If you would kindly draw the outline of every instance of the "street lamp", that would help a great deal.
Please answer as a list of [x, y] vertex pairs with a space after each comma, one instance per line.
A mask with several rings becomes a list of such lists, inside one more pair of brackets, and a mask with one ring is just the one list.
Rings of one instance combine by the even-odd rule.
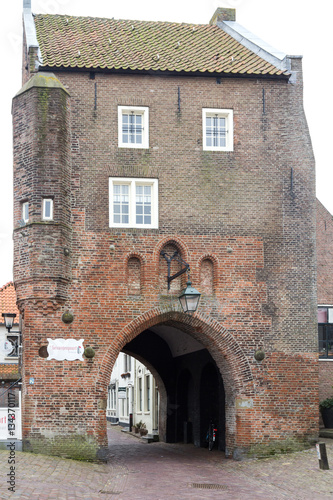
[[186, 288], [182, 291], [180, 297], [179, 295], [179, 300], [185, 314], [186, 313], [192, 313], [196, 311], [198, 306], [201, 295], [194, 287], [192, 287], [191, 281], [188, 279]]
[[16, 314], [14, 313], [2, 313], [2, 317], [4, 318], [4, 322], [5, 326], [8, 331], [7, 340], [12, 346], [13, 348], [11, 352], [11, 356], [16, 356], [20, 357], [22, 349], [21, 342], [21, 331], [13, 331], [11, 332]]
[[10, 331], [13, 326], [14, 319], [16, 316], [16, 314], [14, 313], [2, 313], [2, 317], [4, 317], [4, 320], [5, 326], [7, 329], [10, 334]]
[[[171, 281], [186, 272], [188, 273], [188, 279], [186, 288], [180, 293], [179, 300], [181, 305], [184, 313], [192, 313], [196, 311], [198, 306], [201, 295], [192, 285], [190, 279], [190, 268], [189, 264], [184, 261], [179, 255], [176, 250], [172, 255], [167, 254], [165, 251], [161, 251], [161, 255], [164, 257], [167, 262], [168, 266], [167, 283], [168, 281], [168, 290], [170, 289], [170, 285]], [[171, 267], [171, 263], [174, 259], [184, 265], [185, 267], [173, 275], [170, 275]]]

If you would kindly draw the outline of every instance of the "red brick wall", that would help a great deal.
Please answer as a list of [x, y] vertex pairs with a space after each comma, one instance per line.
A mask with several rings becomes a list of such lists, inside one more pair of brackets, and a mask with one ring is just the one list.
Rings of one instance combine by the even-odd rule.
[[328, 360], [320, 360], [319, 365], [319, 399], [322, 400], [333, 396], [333, 365], [332, 361]]
[[[292, 60], [298, 83], [256, 78], [224, 78], [219, 85], [213, 77], [98, 74], [91, 80], [88, 73], [61, 72], [56, 75], [69, 91], [70, 97], [60, 90], [49, 89], [42, 94], [36, 87], [15, 98], [13, 102], [15, 190], [15, 279], [19, 304], [24, 317], [24, 437], [35, 450], [47, 438], [50, 453], [59, 451], [60, 442], [67, 440], [68, 448], [78, 448], [80, 440], [93, 448], [106, 445], [105, 397], [112, 366], [120, 350], [131, 340], [151, 325], [163, 323], [173, 324], [198, 340], [209, 350], [222, 374], [226, 393], [226, 435], [228, 452], [248, 447], [257, 442], [314, 435], [318, 425], [318, 374], [316, 330], [315, 221], [314, 164], [308, 131], [302, 108], [302, 86], [300, 61]], [[108, 224], [108, 180], [110, 176], [159, 178], [159, 229], [109, 229]], [[177, 296], [164, 294], [166, 263], [160, 259], [160, 251], [167, 246], [177, 249], [190, 266], [193, 285], [203, 291], [199, 312], [192, 317], [178, 312]], [[117, 149], [117, 105], [149, 105], [149, 150]], [[234, 152], [224, 153], [202, 151], [202, 107], [234, 109]], [[47, 344], [47, 338], [81, 338], [96, 350], [96, 357], [88, 362], [50, 361], [38, 355], [40, 347]], [[40, 224], [40, 197], [53, 191], [55, 211], [55, 222]], [[32, 199], [32, 223], [21, 229], [18, 224], [20, 200]], [[75, 314], [73, 323], [65, 325], [60, 318], [66, 309]], [[265, 351], [266, 357], [262, 363], [255, 361], [254, 354], [259, 347]], [[237, 400], [252, 401], [248, 409], [237, 408]], [[204, 274], [205, 258], [211, 261], [208, 279]], [[184, 276], [173, 283], [176, 292], [184, 283]], [[262, 102], [263, 88], [266, 96], [265, 111]], [[35, 377], [35, 385], [29, 386], [28, 379]], [[178, 111], [178, 87], [182, 106]]]

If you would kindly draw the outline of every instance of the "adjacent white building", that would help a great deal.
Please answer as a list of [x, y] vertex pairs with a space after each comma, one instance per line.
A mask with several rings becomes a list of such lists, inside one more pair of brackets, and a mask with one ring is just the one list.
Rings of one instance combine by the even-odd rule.
[[159, 404], [159, 394], [155, 379], [146, 366], [134, 358], [126, 354], [121, 352], [117, 359], [112, 372], [108, 392], [108, 401], [106, 413], [107, 420], [112, 423], [127, 427], [134, 425], [141, 421], [145, 424], [149, 433], [158, 433]]

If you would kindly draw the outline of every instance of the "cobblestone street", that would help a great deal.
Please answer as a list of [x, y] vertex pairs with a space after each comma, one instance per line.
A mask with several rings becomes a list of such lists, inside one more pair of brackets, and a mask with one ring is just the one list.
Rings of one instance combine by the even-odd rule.
[[[147, 444], [132, 435], [120, 432], [119, 428], [109, 428], [110, 458], [107, 464], [86, 463], [54, 457], [16, 452], [16, 464], [15, 493], [9, 492], [6, 475], [9, 471], [8, 451], [0, 451], [0, 499], [15, 498], [34, 500], [92, 500], [112, 498], [123, 500], [130, 498], [137, 500], [234, 499], [310, 499], [331, 499], [333, 495], [333, 470], [324, 471], [319, 469], [316, 449], [260, 460], [251, 460], [240, 462], [226, 460], [220, 452], [196, 448], [191, 445], [156, 443]], [[329, 463], [333, 468], [333, 440], [323, 439], [326, 443]]]

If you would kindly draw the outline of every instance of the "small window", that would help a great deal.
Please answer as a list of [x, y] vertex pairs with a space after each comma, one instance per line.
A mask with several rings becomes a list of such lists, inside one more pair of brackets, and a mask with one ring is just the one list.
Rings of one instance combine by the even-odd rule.
[[135, 148], [149, 148], [149, 120], [148, 118], [149, 108], [147, 107], [118, 106], [118, 147]]
[[142, 379], [141, 376], [138, 380], [138, 411], [142, 412], [143, 402], [142, 395], [143, 397], [142, 390]]
[[203, 127], [203, 150], [214, 151], [233, 151], [233, 110], [204, 108], [202, 111]]
[[151, 406], [151, 400], [150, 381], [150, 375], [146, 375], [146, 379], [145, 396], [145, 406], [146, 406], [145, 410], [146, 412], [150, 412]]
[[22, 204], [22, 218], [25, 223], [27, 223], [29, 220], [29, 202], [25, 202], [23, 203]]
[[48, 198], [44, 198], [43, 201], [43, 220], [53, 220], [53, 200]]
[[109, 182], [110, 192], [110, 227], [123, 227], [138, 228], [143, 227], [158, 228], [158, 179], [152, 179], [110, 178]]
[[333, 359], [333, 307], [323, 306], [318, 306], [318, 331], [319, 353], [319, 358]]

